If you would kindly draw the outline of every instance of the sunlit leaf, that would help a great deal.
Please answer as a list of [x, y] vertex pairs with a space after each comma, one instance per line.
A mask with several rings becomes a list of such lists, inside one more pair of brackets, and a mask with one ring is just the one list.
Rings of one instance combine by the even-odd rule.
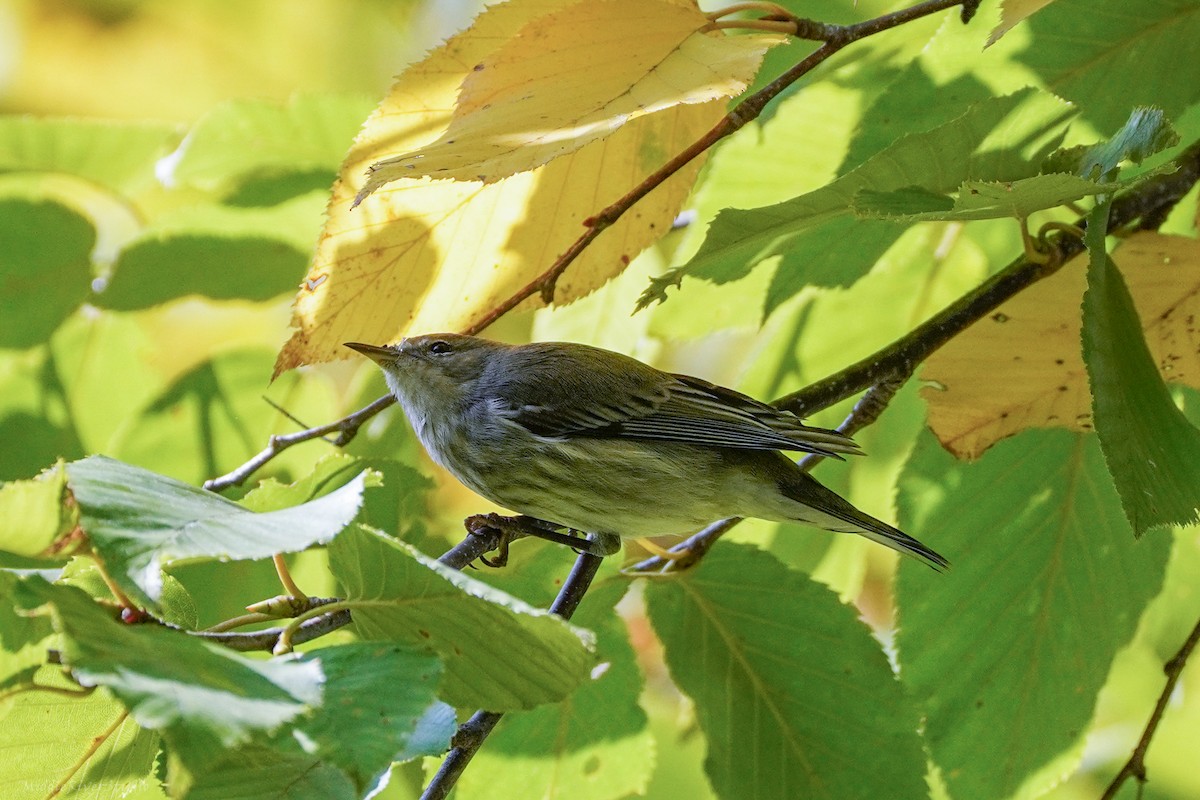
[[28, 610], [49, 606], [55, 629], [62, 635], [62, 661], [71, 668], [73, 678], [84, 686], [104, 686], [117, 696], [141, 726], [165, 732], [178, 753], [184, 759], [211, 757], [214, 747], [229, 747], [247, 739], [255, 731], [270, 731], [321, 703], [323, 674], [316, 662], [252, 660], [228, 649], [157, 625], [124, 625], [77, 588], [52, 585], [32, 576], [17, 587], [16, 598]]
[[279, 552], [294, 552], [332, 539], [354, 518], [360, 506], [366, 475], [360, 475], [336, 491], [311, 502], [277, 511], [258, 514], [212, 493], [100, 455], [67, 465], [68, 482], [80, 509], [80, 523], [96, 551], [100, 553], [112, 577], [141, 599], [153, 602], [161, 590], [161, 572], [163, 561], [191, 557], [218, 557], [228, 559], [263, 558]]
[[215, 107], [195, 123], [172, 158], [164, 177], [170, 182], [215, 187], [262, 172], [292, 172], [318, 168], [328, 169], [331, 178], [372, 105], [362, 97], [341, 95], [297, 95], [284, 104], [248, 99], [232, 100]]
[[1001, 14], [1001, 21], [993, 30], [988, 39], [989, 46], [998, 41], [1001, 37], [1018, 24], [1054, 1], [1052, 0], [1003, 0]]
[[34, 675], [33, 684], [57, 691], [29, 687], [0, 702], [0, 715], [4, 736], [4, 758], [0, 760], [0, 796], [13, 799], [58, 797], [71, 798], [166, 797], [157, 789], [156, 762], [161, 742], [159, 735], [138, 725], [119, 701], [102, 689], [87, 694], [56, 665], [44, 667]]
[[96, 241], [96, 234], [90, 222], [77, 212], [55, 202], [0, 198], [0, 320], [0, 348], [27, 348], [44, 342], [67, 316], [78, 308], [89, 293], [91, 280], [91, 253]]
[[[390, 342], [409, 333], [466, 329], [535, 280], [586, 230], [584, 223], [701, 136], [725, 113], [723, 101], [684, 105], [633, 120], [612, 135], [535, 170], [488, 185], [421, 179], [397, 180], [351, 209], [367, 167], [385, 157], [417, 148], [437, 138], [451, 120], [459, 86], [478, 64], [531, 21], [569, 6], [568, 0], [528, 0], [492, 6], [462, 33], [403, 74], [356, 141], [333, 188], [326, 225], [293, 311], [293, 336], [278, 356], [277, 373], [301, 364], [350, 357], [343, 341]], [[598, 238], [554, 285], [554, 303], [565, 303], [588, 293], [622, 271], [632, 258], [668, 230], [703, 161], [697, 158], [643, 200]], [[535, 308], [544, 301], [535, 296], [522, 307]]]
[[318, 230], [324, 193], [311, 193], [270, 208], [232, 208], [214, 205], [193, 207], [158, 219], [122, 249], [104, 288], [95, 295], [94, 303], [120, 311], [145, 308], [191, 294], [218, 299], [266, 300], [293, 289]]
[[115, 193], [126, 195], [145, 190], [155, 182], [154, 170], [158, 159], [166, 155], [179, 139], [181, 132], [178, 126], [153, 122], [55, 118], [25, 116], [0, 117], [0, 170], [18, 170], [74, 175], [100, 185]]
[[461, 800], [521, 796], [555, 796], [591, 800], [623, 797], [644, 792], [655, 762], [653, 744], [645, 714], [638, 701], [643, 685], [625, 626], [611, 607], [623, 596], [629, 583], [621, 577], [604, 584], [594, 585], [572, 621], [596, 632], [600, 663], [593, 672], [594, 678], [561, 703], [542, 706], [531, 711], [510, 713], [473, 760], [473, 767], [462, 776], [456, 790]]
[[449, 127], [433, 144], [374, 163], [359, 200], [392, 180], [427, 176], [488, 183], [537, 167], [605, 137], [635, 118], [688, 103], [702, 103], [738, 94], [746, 88], [768, 46], [784, 41], [783, 37], [763, 35], [728, 36], [718, 31], [705, 31], [711, 21], [693, 5], [665, 0], [611, 0], [579, 3], [535, 19], [473, 67], [464, 80]]
[[588, 635], [557, 617], [427, 558], [403, 543], [357, 527], [335, 541], [330, 549], [331, 567], [353, 605], [354, 625], [364, 639], [402, 642], [432, 648], [442, 656], [447, 667], [440, 694], [453, 705], [501, 710], [524, 708], [561, 699], [585, 679], [594, 660]]
[[1094, 122], [1102, 130], [1116, 130], [1126, 119], [1133, 106], [1156, 106], [1172, 117], [1200, 98], [1200, 82], [1191, 80], [1157, 79], [1151, 76], [1177, 76], [1182, 55], [1190, 53], [1200, 34], [1200, 6], [1192, 0], [1141, 0], [1136, 3], [1106, 4], [1101, 10], [1090, 0], [1058, 0], [1029, 19], [1030, 44], [1018, 59], [1037, 73], [1051, 91], [1077, 104], [1083, 116]]
[[[74, 517], [67, 506], [66, 475], [61, 462], [34, 479], [10, 482], [0, 486], [0, 550], [26, 557], [66, 557], [72, 554], [69, 542], [59, 539], [71, 526]], [[62, 548], [53, 547], [57, 541]]]
[[[889, 192], [918, 184], [931, 193], [955, 190], [965, 180], [1015, 180], [1035, 174], [1044, 153], [1027, 151], [1033, 138], [1042, 141], [1041, 150], [1058, 142], [1055, 135], [1069, 114], [1059, 103], [1027, 91], [978, 103], [961, 116], [932, 130], [908, 135], [842, 177], [817, 190], [772, 206], [746, 210], [728, 209], [717, 216], [701, 248], [690, 261], [667, 276], [672, 281], [689, 274], [721, 283], [742, 277], [757, 264], [776, 256], [782, 257], [788, 269], [795, 270], [794, 285], [849, 285], [862, 276], [874, 261], [852, 258], [831, 274], [810, 273], [806, 263], [789, 255], [796, 238], [817, 231], [833, 234], [821, 239], [822, 245], [842, 238], [829, 227], [839, 225], [853, 210], [855, 197], [862, 191]], [[868, 221], [859, 225], [891, 225], [890, 230], [880, 232], [883, 241], [870, 237], [878, 245], [898, 237], [903, 228], [891, 223]], [[665, 298], [659, 286], [642, 295], [641, 305]]]

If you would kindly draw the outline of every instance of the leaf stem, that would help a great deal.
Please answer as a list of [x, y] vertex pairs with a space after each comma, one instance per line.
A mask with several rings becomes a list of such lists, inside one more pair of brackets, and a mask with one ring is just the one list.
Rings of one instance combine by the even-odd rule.
[[302, 642], [293, 640], [303, 624], [315, 618], [337, 613], [343, 611], [349, 613], [356, 604], [354, 601], [340, 600], [334, 600], [318, 607], [312, 608], [300, 613], [290, 621], [280, 630], [272, 650], [272, 654], [277, 656], [291, 652], [294, 645]]
[[283, 554], [277, 553], [272, 556], [273, 563], [280, 581], [284, 589], [295, 601], [306, 602], [308, 599], [307, 595], [298, 587], [291, 575]]

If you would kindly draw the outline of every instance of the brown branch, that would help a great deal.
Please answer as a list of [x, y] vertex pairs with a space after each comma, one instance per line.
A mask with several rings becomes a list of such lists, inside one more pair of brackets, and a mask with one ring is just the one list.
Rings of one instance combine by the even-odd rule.
[[1145, 784], [1147, 780], [1145, 761], [1146, 754], [1163, 716], [1172, 694], [1190, 655], [1200, 641], [1200, 621], [1198, 621], [1180, 649], [1163, 667], [1167, 680], [1142, 734], [1130, 757], [1109, 785], [1100, 800], [1112, 800], [1125, 782], [1130, 778], [1135, 778], [1139, 784]]
[[369, 405], [342, 418], [329, 423], [290, 434], [271, 436], [266, 448], [236, 469], [222, 476], [208, 480], [203, 485], [204, 489], [215, 492], [242, 483], [252, 474], [289, 447], [299, 443], [323, 437], [335, 431], [340, 435], [331, 443], [340, 448], [353, 439], [362, 425], [373, 416], [395, 403], [395, 398], [390, 394], [374, 401]]
[[[911, 375], [919, 364], [964, 330], [1028, 287], [1055, 272], [1068, 260], [1083, 251], [1083, 242], [1077, 236], [1060, 234], [1042, 243], [1045, 263], [1033, 262], [1022, 256], [899, 340], [835, 374], [775, 401], [774, 405], [805, 417], [881, 382], [902, 375]], [[1149, 229], [1161, 223], [1167, 213], [1200, 179], [1200, 142], [1196, 142], [1174, 160], [1180, 166], [1175, 172], [1151, 178], [1114, 200], [1110, 218], [1110, 232], [1119, 233], [1130, 228]], [[1084, 228], [1086, 219], [1079, 219], [1074, 226]]]

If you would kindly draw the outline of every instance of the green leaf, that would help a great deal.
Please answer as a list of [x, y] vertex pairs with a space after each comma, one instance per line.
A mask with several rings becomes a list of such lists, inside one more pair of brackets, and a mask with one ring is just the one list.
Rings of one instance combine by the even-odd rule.
[[355, 627], [365, 639], [403, 642], [433, 648], [447, 664], [441, 695], [453, 705], [502, 711], [560, 700], [584, 681], [594, 661], [589, 635], [554, 616], [436, 562], [404, 544], [377, 532], [354, 527], [334, 542], [329, 551], [332, 571], [343, 585], [352, 607]]
[[358, 96], [309, 94], [292, 97], [286, 105], [260, 100], [232, 100], [215, 107], [194, 125], [176, 154], [168, 175], [170, 181], [216, 189], [232, 180], [261, 172], [289, 172], [323, 168], [328, 170], [330, 185], [352, 141], [375, 104], [374, 100]]
[[1005, 218], [1023, 219], [1038, 211], [1049, 209], [1090, 196], [1116, 192], [1131, 182], [1103, 182], [1084, 179], [1072, 174], [1055, 173], [1008, 181], [966, 181], [958, 188], [955, 197], [916, 186], [906, 187], [890, 192], [862, 191], [854, 199], [855, 213], [862, 217], [912, 222], [941, 220], [948, 221], [962, 221]]
[[[322, 704], [313, 713], [279, 729], [270, 738], [260, 735], [250, 744], [225, 751], [220, 758], [192, 766], [193, 785], [187, 797], [253, 797], [274, 796], [268, 788], [289, 770], [303, 776], [310, 794], [279, 795], [325, 797], [315, 793], [318, 787], [336, 797], [362, 797], [394, 760], [444, 753], [457, 724], [453, 709], [435, 699], [434, 691], [442, 669], [439, 659], [423, 649], [388, 643], [357, 643], [323, 648], [305, 654], [304, 661], [319, 666], [325, 677]], [[291, 786], [292, 781], [286, 778], [280, 786]], [[260, 787], [251, 792], [245, 787]]]
[[240, 209], [217, 206], [195, 206], [158, 219], [120, 252], [107, 285], [93, 297], [97, 304], [117, 311], [147, 308], [192, 293], [215, 299], [267, 300], [294, 289], [298, 275], [302, 275], [319, 228], [327, 193], [315, 191], [273, 207]]
[[1058, 431], [1031, 431], [996, 444], [975, 464], [957, 462], [927, 434], [920, 441], [900, 479], [899, 508], [902, 527], [948, 556], [954, 568], [937, 576], [901, 563], [897, 585], [900, 674], [926, 713], [926, 744], [953, 797], [1007, 797], [1033, 773], [1073, 745], [1086, 730], [1115, 655], [1131, 640], [1143, 610], [1161, 587], [1171, 544], [1165, 537], [1134, 542], [1125, 524], [1095, 437]]
[[52, 557], [65, 558], [71, 555], [69, 548], [57, 553], [51, 551], [52, 545], [70, 529], [73, 516], [66, 507], [66, 476], [63, 464], [60, 462], [34, 479], [6, 483], [0, 486], [0, 550], [26, 557]]
[[350, 776], [361, 795], [374, 778], [387, 769], [393, 760], [445, 753], [457, 725], [453, 710], [436, 699], [435, 691], [443, 670], [441, 661], [422, 647], [392, 643], [370, 642], [327, 647], [306, 654], [305, 660], [318, 662], [325, 675], [324, 701], [312, 718], [296, 726], [318, 745], [318, 754]]
[[108, 121], [22, 116], [0, 117], [0, 170], [34, 171], [74, 175], [100, 185], [118, 194], [129, 195], [156, 183], [154, 172], [157, 160], [166, 155], [180, 138], [178, 126], [157, 123]]
[[594, 670], [595, 677], [561, 703], [509, 714], [472, 761], [472, 767], [461, 776], [456, 791], [460, 799], [505, 797], [569, 797], [573, 800], [605, 800], [644, 793], [654, 766], [654, 747], [645, 712], [638, 703], [643, 684], [625, 626], [612, 607], [626, 594], [628, 580], [620, 576], [601, 584], [594, 584], [572, 621], [596, 632], [601, 665]]
[[85, 217], [61, 204], [52, 201], [0, 198], [0, 318], [5, 322], [0, 328], [0, 348], [27, 348], [44, 342], [66, 317], [75, 311], [88, 295], [92, 278], [90, 260], [97, 237], [91, 223]]
[[150, 793], [157, 790], [156, 761], [161, 739], [156, 733], [139, 727], [122, 704], [104, 689], [86, 693], [68, 679], [60, 666], [44, 666], [34, 677], [37, 689], [33, 685], [0, 701], [5, 758], [0, 759], [0, 796], [10, 800], [42, 798], [124, 798], [139, 790]]
[[67, 465], [68, 483], [79, 505], [81, 525], [115, 581], [147, 603], [157, 600], [162, 586], [161, 565], [169, 559], [197, 557], [236, 559], [264, 558], [276, 553], [294, 552], [332, 540], [355, 516], [361, 504], [365, 473], [335, 492], [303, 505], [268, 513], [255, 513], [212, 493], [104, 456], [94, 456]]
[[1124, 125], [1113, 137], [1088, 149], [1079, 167], [1080, 174], [1105, 180], [1111, 179], [1119, 164], [1127, 160], [1138, 164], [1150, 156], [1179, 143], [1179, 137], [1159, 108], [1135, 108]]
[[[888, 192], [915, 185], [937, 192], [950, 192], [967, 179], [992, 180], [1025, 178], [1037, 171], [1032, 159], [1040, 163], [1043, 153], [1026, 154], [1030, 141], [1056, 140], [1052, 132], [1060, 129], [1068, 113], [1059, 105], [1027, 90], [1007, 97], [991, 98], [977, 104], [961, 116], [930, 131], [908, 135], [825, 187], [775, 205], [749, 210], [729, 209], [718, 215], [698, 253], [672, 276], [690, 274], [717, 282], [738, 279], [763, 260], [788, 253], [801, 237], [814, 236], [841, 216], [853, 213], [854, 197], [864, 190]], [[846, 286], [858, 279], [871, 264], [852, 262], [831, 275], [807, 276], [794, 281]], [[829, 239], [821, 236], [822, 246], [828, 247]]]
[[357, 475], [364, 474], [364, 488], [380, 486], [380, 476], [372, 471], [365, 471], [362, 460], [344, 453], [333, 453], [322, 458], [305, 477], [286, 485], [273, 478], [266, 478], [239, 501], [240, 505], [251, 511], [260, 513], [281, 510], [307, 502], [328, 494], [333, 490], [346, 484]]
[[1200, 81], [1185, 79], [1182, 74], [1200, 36], [1200, 6], [1192, 0], [1141, 0], [1135, 3], [1111, 3], [1100, 8], [1091, 0], [1058, 0], [1028, 19], [1029, 45], [1017, 59], [1040, 75], [1048, 90], [1077, 104], [1083, 115], [1101, 130], [1116, 130], [1126, 119], [1133, 106], [1156, 106], [1172, 117], [1200, 98]]
[[220, 750], [247, 740], [254, 731], [269, 731], [320, 704], [323, 676], [318, 663], [279, 659], [254, 660], [181, 632], [149, 624], [134, 626], [121, 624], [84, 593], [72, 587], [55, 586], [33, 576], [17, 586], [16, 599], [27, 610], [50, 606], [53, 625], [62, 636], [62, 659], [81, 686], [104, 686], [116, 695], [142, 727], [161, 731], [169, 738], [174, 752], [186, 761], [204, 762]]
[[671, 580], [647, 582], [646, 597], [650, 619], [665, 648], [666, 660], [676, 684], [694, 700], [699, 723], [708, 741], [707, 772], [719, 797], [787, 798], [881, 798], [926, 798], [925, 761], [917, 731], [920, 718], [889, 667], [886, 657], [853, 608], [841, 604], [832, 592], [752, 547], [722, 543], [697, 567]]
[[1083, 353], [1093, 400], [1093, 416], [1103, 453], [1119, 494], [1124, 513], [1137, 536], [1155, 527], [1189, 524], [1200, 518], [1200, 431], [1191, 425], [1174, 403], [1144, 339], [1141, 322], [1123, 278], [1104, 248], [1109, 205], [1103, 204], [1090, 214], [1086, 240], [1089, 249], [1088, 286], [1083, 302]]
[[972, 105], [993, 96], [994, 92], [974, 75], [964, 74], [940, 85], [933, 80], [920, 60], [908, 64], [864, 113], [855, 130], [840, 170], [844, 173], [860, 165], [876, 154], [892, 145], [906, 135], [925, 132], [948, 123], [965, 112]]
[[[258, 453], [271, 435], [292, 430], [297, 424], [263, 399], [265, 381], [274, 363], [275, 353], [266, 347], [225, 350], [174, 377], [171, 383], [148, 396], [131, 398], [138, 413], [132, 420], [128, 404], [122, 408], [123, 423], [101, 449], [107, 454], [193, 484], [226, 472]], [[293, 378], [285, 374], [266, 391], [274, 403], [300, 418], [323, 419], [333, 416], [327, 393], [329, 387], [308, 376]], [[296, 455], [303, 447], [285, 451], [270, 464], [274, 472], [285, 475], [305, 475], [312, 467], [312, 454]], [[92, 381], [74, 389], [86, 395]], [[120, 346], [125, 342], [107, 340], [105, 345]]]
[[[258, 742], [239, 747], [228, 760], [199, 765], [207, 769], [196, 776], [186, 795], [187, 800], [357, 800], [361, 796], [347, 776], [333, 765], [322, 762], [314, 756], [284, 754]], [[348, 749], [357, 746], [358, 742], [348, 742], [342, 745]]]
[[[48, 620], [20, 613], [8, 602], [0, 604], [0, 719], [4, 716], [4, 689], [16, 683], [26, 683], [34, 670], [46, 662], [47, 650], [50, 646], [49, 639], [53, 632]], [[18, 576], [9, 571], [0, 571], [0, 597], [11, 598], [19, 582]]]

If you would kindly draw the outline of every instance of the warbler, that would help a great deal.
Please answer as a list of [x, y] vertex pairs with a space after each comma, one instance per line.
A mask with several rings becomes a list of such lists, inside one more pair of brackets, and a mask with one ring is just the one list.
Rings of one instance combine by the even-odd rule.
[[388, 385], [432, 458], [475, 492], [507, 509], [591, 535], [584, 549], [601, 556], [618, 552], [621, 538], [691, 533], [714, 521], [733, 516], [805, 523], [832, 531], [858, 534], [941, 569], [948, 561], [916, 539], [859, 510], [802, 470], [781, 451], [807, 452], [836, 458], [862, 452], [852, 440], [838, 432], [804, 425], [797, 416], [702, 379], [664, 372], [625, 355], [586, 345], [554, 342], [511, 345], [469, 336], [443, 333], [410, 337], [390, 346], [345, 343], [381, 366]]

